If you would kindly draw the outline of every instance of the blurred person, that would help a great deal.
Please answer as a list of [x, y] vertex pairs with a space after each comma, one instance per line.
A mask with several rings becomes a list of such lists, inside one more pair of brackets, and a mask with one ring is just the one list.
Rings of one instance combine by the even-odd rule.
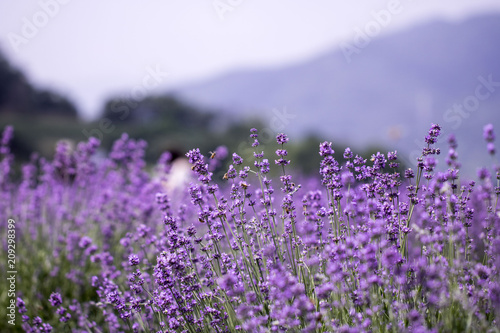
[[155, 171], [153, 178], [160, 182], [163, 188], [168, 195], [171, 196], [185, 189], [189, 183], [193, 182], [196, 180], [187, 157], [178, 150], [173, 149], [166, 152], [161, 156]]

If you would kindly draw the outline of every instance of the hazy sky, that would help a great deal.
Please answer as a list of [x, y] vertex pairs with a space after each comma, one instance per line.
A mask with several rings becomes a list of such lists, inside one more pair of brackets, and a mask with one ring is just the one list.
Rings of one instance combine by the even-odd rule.
[[380, 34], [385, 34], [422, 21], [437, 18], [456, 20], [481, 12], [500, 11], [500, 1], [496, 0], [364, 0], [350, 1], [324, 0], [147, 0], [143, 1], [121, 0], [109, 0], [97, 2], [74, 0], [0, 1], [0, 47], [12, 62], [23, 69], [30, 80], [40, 86], [47, 86], [69, 96], [87, 116], [95, 115], [100, 111], [104, 99], [114, 94], [139, 96], [142, 90], [158, 91], [187, 82], [205, 78], [234, 69], [284, 65], [303, 60], [338, 46], [340, 42], [352, 40], [356, 29], [363, 29], [367, 23], [374, 20], [374, 12], [388, 9], [394, 1], [401, 9], [400, 13], [391, 15], [389, 24], [382, 28]]

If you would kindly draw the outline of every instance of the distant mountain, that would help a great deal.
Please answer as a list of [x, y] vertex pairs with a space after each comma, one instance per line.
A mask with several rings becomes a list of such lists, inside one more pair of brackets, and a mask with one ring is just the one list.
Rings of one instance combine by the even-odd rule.
[[[286, 67], [256, 70], [237, 71], [206, 81], [180, 87], [173, 92], [192, 102], [208, 107], [222, 109], [236, 117], [258, 114], [269, 120], [269, 125], [273, 130], [271, 109], [285, 109], [296, 117], [284, 126], [284, 131], [294, 134], [316, 133], [357, 146], [379, 144], [405, 151], [402, 159], [413, 159], [423, 144], [423, 138], [432, 122], [442, 124], [444, 134], [455, 133], [459, 142], [459, 153], [463, 163], [467, 160], [479, 160], [490, 163], [482, 138], [482, 126], [487, 123], [494, 123], [500, 138], [500, 15], [482, 15], [460, 22], [431, 22], [396, 33], [375, 37], [351, 56], [349, 62], [345, 55], [347, 45], [356, 46], [354, 39], [345, 41], [329, 52], [305, 62]], [[470, 163], [464, 163], [469, 174], [473, 171]]]

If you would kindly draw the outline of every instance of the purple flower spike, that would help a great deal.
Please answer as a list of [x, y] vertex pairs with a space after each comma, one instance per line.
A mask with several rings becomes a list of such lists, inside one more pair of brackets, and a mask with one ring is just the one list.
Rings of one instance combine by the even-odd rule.
[[132, 253], [129, 257], [129, 264], [130, 266], [134, 266], [139, 264], [139, 257], [137, 255], [133, 254]]
[[319, 147], [321, 147], [320, 148], [319, 152], [320, 156], [329, 156], [333, 155], [335, 151], [331, 148], [332, 144], [331, 142], [324, 141], [326, 142], [321, 143]]
[[58, 306], [62, 304], [62, 298], [60, 294], [58, 293], [52, 293], [50, 296], [49, 300], [50, 304], [54, 307]]
[[4, 129], [0, 144], [1, 146], [5, 146], [8, 145], [13, 136], [13, 133], [14, 131], [12, 126], [8, 126]]
[[276, 139], [279, 145], [280, 143], [281, 145], [287, 143], [289, 140], [287, 136], [285, 134], [281, 133], [277, 135]]
[[350, 148], [348, 147], [347, 147], [344, 152], [343, 156], [345, 159], [349, 159], [353, 158], [354, 155], [353, 154]]
[[458, 146], [455, 135], [454, 134], [450, 134], [448, 138], [448, 143], [450, 147], [451, 148], [456, 149]]
[[487, 145], [487, 149], [489, 154], [492, 155], [494, 155], [496, 151], [495, 148], [495, 146], [493, 142], [489, 142]]
[[243, 159], [238, 155], [239, 154], [233, 153], [232, 157], [233, 159], [233, 163], [236, 165], [241, 165], [243, 163]]
[[430, 128], [428, 136], [426, 136], [425, 141], [427, 144], [431, 145], [437, 142], [437, 139], [440, 134], [441, 127], [437, 124], [432, 124], [431, 128]]
[[18, 296], [17, 301], [17, 305], [19, 313], [21, 313], [22, 314], [27, 312], [26, 306], [24, 301], [20, 298]]
[[484, 126], [483, 132], [483, 136], [487, 143], [488, 142], [493, 142], [495, 139], [494, 129], [492, 124], [488, 124]]

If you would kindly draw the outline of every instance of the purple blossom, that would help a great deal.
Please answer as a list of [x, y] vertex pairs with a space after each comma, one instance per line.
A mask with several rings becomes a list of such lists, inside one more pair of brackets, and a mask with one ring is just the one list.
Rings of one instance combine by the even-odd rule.
[[492, 124], [488, 124], [484, 126], [483, 132], [483, 136], [486, 142], [491, 143], [495, 140], [495, 138], [494, 129]]
[[84, 249], [91, 245], [92, 243], [92, 239], [90, 237], [86, 236], [85, 236], [81, 238], [78, 245], [79, 245], [79, 247]]
[[322, 143], [321, 142], [319, 152], [320, 156], [330, 156], [334, 154], [334, 151], [331, 146], [332, 146], [332, 143], [326, 141]]
[[131, 254], [131, 256], [130, 254], [128, 258], [129, 262], [130, 267], [131, 266], [135, 266], [139, 264], [139, 257], [137, 255], [133, 254]]
[[487, 145], [487, 149], [489, 154], [492, 155], [494, 155], [496, 151], [495, 148], [494, 144], [493, 142], [489, 142]]
[[243, 163], [243, 159], [237, 154], [235, 153], [234, 152], [232, 156], [234, 165], [241, 165]]
[[1, 146], [7, 146], [12, 139], [13, 138], [14, 130], [12, 126], [6, 126], [4, 129], [0, 143]]
[[[20, 262], [38, 268], [21, 277], [31, 285], [19, 284], [19, 295], [28, 295], [17, 299], [16, 305], [22, 316], [21, 329], [29, 332], [62, 331], [69, 327], [76, 332], [105, 330], [112, 332], [149, 330], [154, 331], [234, 331], [361, 332], [381, 330], [408, 332], [455, 331], [468, 326], [471, 331], [492, 330], [500, 313], [499, 253], [500, 249], [499, 214], [496, 203], [500, 189], [492, 176], [499, 170], [481, 167], [477, 185], [460, 175], [456, 139], [450, 136], [446, 172], [437, 171], [439, 150], [433, 146], [442, 131], [438, 125], [433, 125], [426, 138], [427, 145], [415, 168], [398, 174], [397, 151], [373, 154], [370, 162], [346, 148], [342, 160], [337, 160], [331, 142], [319, 143], [320, 156], [319, 175], [307, 178], [287, 168], [289, 154], [283, 145], [289, 140], [285, 135], [278, 135], [277, 167], [264, 158], [264, 152], [254, 151], [254, 160], [247, 164], [235, 153], [225, 175], [211, 181], [212, 171], [225, 153], [220, 147], [208, 159], [197, 149], [192, 149], [186, 155], [197, 178], [176, 193], [166, 192], [162, 185], [163, 177], [155, 178], [147, 172], [144, 160], [144, 143], [122, 135], [105, 161], [96, 162], [93, 158], [99, 143], [93, 139], [73, 147], [68, 143], [59, 144], [53, 161], [35, 157], [23, 169], [20, 181], [2, 177], [0, 184], [0, 211], [5, 221], [14, 220], [18, 244], [35, 244], [52, 259], [42, 264], [35, 262], [40, 257], [19, 249]], [[168, 172], [169, 156], [165, 155], [159, 161], [161, 165], [147, 170]], [[57, 287], [56, 291], [45, 295], [39, 279], [45, 284]], [[41, 310], [48, 298], [52, 313]], [[250, 136], [257, 143], [258, 133], [252, 128]], [[275, 191], [273, 180], [279, 180], [281, 191]], [[493, 144], [493, 128], [486, 141]], [[35, 289], [41, 297], [29, 297]], [[70, 303], [63, 307], [62, 297]], [[10, 163], [4, 155], [1, 163]]]
[[413, 170], [412, 169], [409, 169], [405, 170], [405, 178], [410, 179], [414, 178], [415, 175]]
[[60, 294], [58, 293], [52, 293], [50, 296], [49, 300], [50, 304], [54, 307], [56, 307], [62, 304], [62, 298]]
[[[19, 313], [22, 314], [27, 312], [26, 306], [24, 301], [19, 297], [17, 297], [16, 303]], [[62, 299], [61, 302], [62, 304]]]
[[437, 142], [437, 139], [440, 134], [441, 128], [440, 126], [436, 124], [432, 124], [431, 128], [429, 131], [429, 133], [427, 137], [426, 135], [425, 142], [430, 145], [431, 145]]
[[478, 178], [482, 180], [487, 179], [491, 177], [491, 175], [488, 169], [484, 168], [480, 168], [477, 172]]
[[276, 136], [277, 143], [282, 145], [288, 142], [289, 139], [288, 138], [285, 134], [281, 133]]
[[345, 159], [349, 159], [353, 158], [354, 155], [353, 154], [350, 148], [348, 147], [347, 147], [344, 152], [343, 156]]

